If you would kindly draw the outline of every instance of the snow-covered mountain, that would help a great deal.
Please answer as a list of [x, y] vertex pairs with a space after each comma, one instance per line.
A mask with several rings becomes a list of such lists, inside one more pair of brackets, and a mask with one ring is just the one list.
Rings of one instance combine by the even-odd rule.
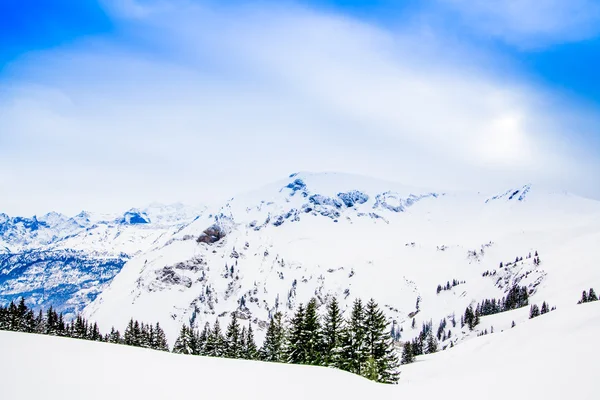
[[178, 204], [169, 206], [155, 204], [143, 209], [132, 209], [118, 215], [95, 214], [84, 212], [72, 217], [53, 212], [40, 217], [22, 218], [0, 214], [0, 303], [5, 303], [23, 295], [34, 304], [46, 308], [52, 305], [59, 310], [71, 314], [80, 311], [105, 288], [128, 260], [154, 246], [161, 245], [175, 233], [202, 213], [203, 209], [195, 209]]
[[[468, 305], [489, 298], [502, 298], [513, 284], [529, 287], [532, 304], [547, 301], [553, 306], [561, 307], [576, 302], [584, 288], [600, 284], [600, 248], [600, 202], [582, 198], [566, 193], [553, 193], [529, 184], [497, 194], [455, 193], [415, 188], [353, 175], [299, 173], [253, 192], [233, 198], [215, 210], [208, 210], [190, 223], [167, 235], [127, 261], [113, 280], [84, 310], [84, 314], [104, 327], [124, 327], [131, 316], [146, 321], [160, 321], [172, 344], [181, 324], [191, 320], [198, 325], [220, 318], [223, 327], [232, 313], [255, 324], [259, 340], [270, 315], [277, 309], [289, 315], [296, 306], [314, 296], [323, 304], [333, 295], [346, 307], [356, 298], [375, 298], [385, 310], [397, 334], [408, 340], [417, 334], [423, 322], [460, 316]], [[478, 328], [502, 330], [527, 319], [527, 309], [511, 313], [511, 319], [486, 317]], [[451, 340], [462, 340], [479, 332], [463, 332], [457, 327]], [[461, 283], [438, 293], [436, 288], [454, 280]]]

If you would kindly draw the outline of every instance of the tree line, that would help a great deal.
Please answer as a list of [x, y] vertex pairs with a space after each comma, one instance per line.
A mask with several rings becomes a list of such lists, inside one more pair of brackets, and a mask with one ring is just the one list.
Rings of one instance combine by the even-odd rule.
[[226, 330], [222, 332], [217, 318], [212, 328], [208, 322], [201, 332], [188, 325], [183, 325], [174, 347], [173, 351], [177, 353], [258, 360], [294, 364], [314, 365], [332, 367], [351, 372], [381, 383], [397, 383], [399, 374], [397, 370], [398, 362], [385, 316], [372, 298], [365, 306], [359, 298], [354, 302], [349, 318], [344, 318], [337, 299], [333, 297], [327, 305], [324, 315], [319, 315], [317, 299], [313, 298], [306, 305], [300, 304], [289, 321], [283, 321], [283, 315], [277, 311], [270, 319], [263, 345], [257, 350], [251, 324], [241, 328], [236, 314], [232, 313], [232, 318]]
[[159, 323], [152, 325], [131, 320], [125, 330], [123, 335], [113, 327], [110, 333], [102, 335], [97, 323], [90, 323], [80, 315], [68, 322], [64, 318], [63, 314], [57, 312], [51, 306], [44, 314], [41, 309], [36, 315], [33, 309], [27, 306], [23, 297], [16, 305], [13, 301], [6, 307], [0, 306], [0, 330], [16, 331], [74, 338], [95, 341], [121, 344], [167, 351], [169, 350], [165, 334]]
[[[270, 318], [263, 347], [257, 348], [252, 325], [241, 327], [236, 314], [232, 312], [232, 318], [226, 330], [222, 332], [218, 318], [213, 325], [206, 323], [202, 331], [198, 331], [191, 324], [183, 325], [172, 350], [176, 353], [299, 364], [327, 366], [342, 369], [381, 383], [397, 383], [399, 375], [397, 369], [399, 364], [386, 318], [372, 298], [365, 306], [359, 298], [354, 302], [349, 318], [344, 318], [336, 297], [330, 301], [323, 316], [319, 316], [317, 300], [312, 298], [305, 307], [301, 303], [290, 321], [284, 322], [282, 313], [277, 312]], [[91, 323], [79, 315], [67, 323], [62, 313], [58, 313], [51, 307], [44, 313], [40, 310], [36, 315], [33, 309], [28, 307], [23, 297], [17, 305], [13, 301], [6, 307], [0, 306], [0, 329], [59, 336], [169, 351], [165, 333], [159, 323], [152, 325], [131, 319], [123, 334], [113, 327], [109, 333], [102, 335], [97, 323]]]
[[506, 296], [501, 299], [486, 299], [476, 305], [475, 311], [470, 304], [466, 309], [464, 314], [461, 318], [461, 327], [468, 326], [470, 330], [473, 330], [479, 323], [481, 316], [491, 315], [527, 306], [529, 297], [527, 286], [520, 287], [515, 284], [508, 292]]

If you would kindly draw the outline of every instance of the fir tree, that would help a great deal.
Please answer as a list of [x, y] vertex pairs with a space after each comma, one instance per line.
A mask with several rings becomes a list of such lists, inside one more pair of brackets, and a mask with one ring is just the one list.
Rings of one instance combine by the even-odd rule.
[[246, 346], [245, 351], [244, 358], [251, 360], [255, 360], [258, 356], [258, 352], [254, 337], [253, 331], [251, 323], [249, 323], [247, 333], [246, 340]]
[[174, 344], [173, 353], [182, 354], [194, 354], [193, 333], [191, 327], [185, 324], [182, 324], [179, 335]]
[[284, 347], [285, 331], [281, 320], [283, 315], [279, 312], [276, 312], [273, 317], [272, 317], [267, 330], [265, 340], [260, 351], [260, 358], [265, 361], [278, 362], [283, 362], [285, 350]]
[[531, 319], [536, 317], [540, 315], [540, 311], [538, 306], [535, 304], [533, 304], [530, 309], [530, 313], [529, 318]]
[[355, 299], [350, 317], [343, 335], [343, 348], [342, 353], [343, 357], [342, 368], [350, 372], [361, 375], [361, 370], [367, 359], [368, 353], [366, 350], [365, 341], [366, 334], [364, 308], [360, 299]]
[[307, 358], [306, 354], [305, 339], [305, 335], [304, 331], [305, 327], [305, 310], [303, 304], [299, 304], [290, 324], [289, 332], [287, 340], [288, 344], [286, 351], [286, 358], [288, 363], [299, 364], [305, 363]]
[[408, 364], [414, 362], [414, 356], [412, 348], [412, 345], [410, 341], [408, 341], [404, 344], [403, 349], [401, 364]]
[[217, 319], [209, 336], [208, 336], [205, 348], [206, 350], [206, 355], [214, 357], [223, 357], [226, 352], [226, 343], [225, 339], [222, 334], [219, 323], [219, 320]]
[[368, 356], [367, 361], [370, 357], [375, 361], [377, 369], [378, 375], [376, 380], [383, 383], [396, 383], [398, 379], [398, 360], [393, 345], [392, 337], [388, 333], [388, 325], [385, 316], [378, 306], [372, 298], [366, 306], [365, 315], [365, 345]]
[[370, 380], [377, 381], [379, 380], [379, 373], [377, 363], [375, 359], [372, 355], [369, 355], [366, 361], [362, 371], [362, 375], [366, 378]]
[[317, 311], [317, 302], [315, 298], [312, 298], [309, 302], [306, 309], [303, 327], [303, 341], [305, 349], [305, 363], [312, 365], [320, 365], [321, 355], [320, 351], [322, 350], [321, 339], [321, 328]]
[[[161, 327], [159, 323], [157, 321], [154, 331], [155, 335], [152, 349], [153, 348], [157, 350], [164, 351], [169, 351], [169, 349], [166, 336], [164, 331]], [[117, 333], [118, 335], [118, 330]]]
[[344, 323], [337, 299], [334, 297], [327, 306], [327, 311], [324, 319], [322, 335], [323, 351], [323, 365], [332, 367], [341, 368], [342, 364], [342, 338], [344, 327]]
[[432, 354], [438, 351], [438, 343], [436, 339], [436, 338], [430, 330], [427, 337], [426, 348], [425, 352], [428, 354]]
[[209, 322], [206, 322], [205, 325], [198, 338], [198, 351], [199, 355], [208, 355], [207, 352], [207, 345], [209, 337], [211, 333], [211, 330]]
[[588, 298], [588, 302], [597, 301], [598, 299], [598, 298], [593, 288], [590, 288], [589, 291]]
[[240, 328], [235, 311], [232, 315], [231, 321], [227, 329], [226, 336], [225, 335], [226, 343], [226, 352], [225, 356], [229, 358], [241, 358], [242, 349], [241, 347]]

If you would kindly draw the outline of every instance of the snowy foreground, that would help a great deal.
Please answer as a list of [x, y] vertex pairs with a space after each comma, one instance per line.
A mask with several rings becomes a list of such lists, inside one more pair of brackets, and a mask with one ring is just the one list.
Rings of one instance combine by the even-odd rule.
[[378, 384], [345, 372], [324, 368], [178, 355], [123, 346], [22, 333], [0, 332], [1, 399], [172, 399], [195, 398], [228, 399], [367, 399], [371, 398], [467, 399], [589, 399], [597, 397], [600, 387], [597, 362], [600, 358], [600, 348], [596, 345], [600, 332], [600, 301], [563, 308], [529, 321], [525, 321], [509, 330], [473, 339], [448, 350], [428, 356], [420, 357], [416, 363], [402, 368], [400, 385], [391, 386]]

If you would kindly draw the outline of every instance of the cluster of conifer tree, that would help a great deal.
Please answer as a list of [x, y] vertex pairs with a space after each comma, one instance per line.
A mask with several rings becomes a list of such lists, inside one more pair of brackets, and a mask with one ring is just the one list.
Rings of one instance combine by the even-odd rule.
[[0, 330], [4, 330], [33, 333], [67, 337], [95, 341], [101, 341], [156, 349], [168, 351], [168, 347], [165, 334], [158, 323], [154, 326], [131, 320], [123, 336], [113, 328], [109, 334], [103, 336], [97, 324], [89, 322], [80, 315], [67, 323], [62, 313], [58, 313], [51, 307], [44, 313], [40, 310], [37, 314], [26, 305], [23, 297], [16, 306], [13, 301], [6, 307], [0, 306]]
[[355, 301], [348, 319], [343, 318], [337, 299], [333, 298], [329, 303], [323, 316], [319, 316], [317, 299], [312, 298], [306, 306], [300, 304], [289, 322], [285, 323], [280, 312], [276, 312], [271, 318], [262, 347], [257, 350], [251, 326], [240, 328], [235, 312], [226, 332], [222, 333], [217, 320], [212, 328], [207, 324], [201, 333], [189, 326], [183, 325], [173, 351], [179, 353], [235, 358], [254, 359], [273, 362], [327, 366], [352, 372], [382, 383], [396, 383], [398, 379], [398, 362], [385, 316], [372, 298], [365, 307], [360, 299]]
[[554, 310], [557, 308], [555, 307], [550, 308], [550, 307], [544, 300], [541, 307], [539, 307], [535, 304], [531, 305], [529, 318], [531, 319], [549, 312]]
[[231, 321], [225, 333], [221, 330], [218, 318], [212, 328], [208, 321], [201, 332], [194, 328], [192, 324], [182, 326], [180, 333], [174, 345], [173, 350], [174, 353], [218, 357], [222, 357], [244, 359], [258, 359], [258, 351], [254, 339], [254, 333], [250, 323], [247, 330], [245, 326], [241, 328], [235, 313], [233, 313]]
[[524, 286], [520, 287], [516, 285], [509, 290], [508, 295], [500, 299], [486, 299], [477, 305], [474, 311], [472, 306], [468, 306], [464, 314], [461, 318], [461, 327], [468, 326], [470, 330], [479, 324], [479, 318], [482, 316], [491, 315], [523, 307], [528, 305], [528, 300], [529, 296], [527, 288]]
[[582, 298], [581, 299], [577, 304], [579, 304], [596, 301], [598, 300], [598, 297], [595, 292], [593, 288], [590, 288], [588, 293], [584, 290], [582, 294]]
[[441, 291], [446, 291], [451, 289], [457, 285], [467, 283], [464, 281], [460, 281], [455, 279], [454, 278], [452, 282], [448, 281], [447, 282], [446, 284], [442, 286], [441, 284], [438, 285], [436, 291], [438, 295]]
[[414, 361], [414, 357], [418, 355], [434, 353], [438, 351], [438, 340], [433, 332], [433, 325], [431, 321], [429, 322], [423, 323], [421, 331], [417, 337], [411, 342], [405, 343], [403, 351], [402, 363], [405, 364]]

